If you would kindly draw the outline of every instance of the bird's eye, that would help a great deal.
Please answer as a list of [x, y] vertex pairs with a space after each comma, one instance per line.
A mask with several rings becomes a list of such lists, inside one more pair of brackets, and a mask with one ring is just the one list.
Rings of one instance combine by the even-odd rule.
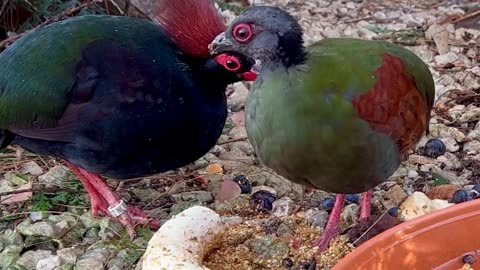
[[240, 24], [236, 26], [235, 26], [233, 31], [233, 35], [235, 39], [239, 42], [243, 43], [247, 42], [251, 39], [253, 34], [252, 31], [252, 27], [248, 24]]
[[221, 54], [216, 57], [216, 61], [228, 71], [233, 73], [237, 72], [242, 68], [242, 64], [238, 58], [234, 56], [226, 54]]
[[233, 60], [227, 60], [225, 65], [227, 69], [232, 70], [230, 71], [234, 70], [238, 70], [240, 66], [238, 62], [239, 61]]
[[225, 59], [224, 64], [223, 64], [226, 69], [231, 72], [236, 72], [240, 70], [241, 66], [240, 62], [239, 61], [236, 57], [232, 56], [227, 56]]

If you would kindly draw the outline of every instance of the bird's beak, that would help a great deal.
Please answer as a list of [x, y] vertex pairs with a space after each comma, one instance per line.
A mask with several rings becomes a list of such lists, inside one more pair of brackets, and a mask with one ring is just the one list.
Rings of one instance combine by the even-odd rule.
[[248, 81], [254, 81], [256, 80], [258, 76], [258, 72], [252, 69], [253, 70], [251, 70], [240, 75], [241, 79], [241, 80]]
[[210, 51], [211, 54], [215, 54], [220, 52], [226, 50], [230, 49], [233, 45], [234, 44], [225, 37], [225, 32], [223, 32], [217, 36], [209, 45], [208, 47]]

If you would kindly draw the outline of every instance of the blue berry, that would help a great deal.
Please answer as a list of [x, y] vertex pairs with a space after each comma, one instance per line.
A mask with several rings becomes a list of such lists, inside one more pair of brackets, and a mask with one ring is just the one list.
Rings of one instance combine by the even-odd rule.
[[427, 156], [432, 158], [436, 158], [446, 153], [446, 147], [445, 145], [441, 140], [437, 139], [431, 139], [427, 141], [424, 148], [425, 154]]
[[335, 197], [330, 197], [325, 199], [324, 199], [322, 203], [322, 208], [325, 210], [329, 211], [333, 209], [335, 202]]
[[354, 204], [359, 204], [359, 200], [360, 200], [359, 196], [356, 194], [347, 194], [346, 197], [346, 201]]
[[240, 186], [242, 195], [243, 194], [248, 194], [252, 192], [252, 185], [248, 178], [244, 175], [238, 175], [232, 180], [235, 182]]
[[388, 210], [388, 214], [393, 217], [397, 217], [399, 212], [399, 208], [397, 207], [393, 207]]
[[250, 202], [250, 206], [255, 209], [260, 210], [266, 210], [271, 211], [273, 207], [273, 203], [276, 199], [276, 195], [268, 191], [264, 190], [259, 190], [251, 195]]
[[468, 201], [469, 199], [468, 193], [464, 190], [458, 190], [454, 193], [452, 201], [456, 204]]

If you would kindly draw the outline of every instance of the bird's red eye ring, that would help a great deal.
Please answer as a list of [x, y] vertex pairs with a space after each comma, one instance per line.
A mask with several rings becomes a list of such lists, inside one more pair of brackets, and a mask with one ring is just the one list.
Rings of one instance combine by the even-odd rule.
[[223, 54], [225, 55], [220, 55], [216, 57], [217, 60], [219, 64], [221, 64], [227, 70], [231, 72], [238, 72], [242, 67], [242, 65], [237, 57], [229, 55], [227, 55]]
[[253, 33], [251, 25], [247, 24], [239, 24], [235, 26], [233, 30], [233, 35], [235, 39], [239, 42], [244, 43], [248, 42], [252, 37], [253, 35]]

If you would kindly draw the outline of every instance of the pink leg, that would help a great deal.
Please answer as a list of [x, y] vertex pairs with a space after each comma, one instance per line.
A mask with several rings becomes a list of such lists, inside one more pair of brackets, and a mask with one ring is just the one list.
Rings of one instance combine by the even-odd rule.
[[371, 205], [373, 193], [372, 189], [368, 191], [363, 193], [361, 204], [361, 207], [360, 220], [364, 219], [369, 217], [371, 213]]
[[[114, 210], [114, 209], [123, 207], [124, 204], [120, 197], [109, 188], [102, 178], [97, 175], [88, 172], [69, 163], [69, 167], [73, 168], [73, 171], [84, 177], [95, 191], [96, 193], [101, 195], [106, 202], [109, 207], [109, 212], [112, 213], [110, 209]], [[161, 226], [160, 221], [156, 220], [152, 220], [144, 211], [135, 207], [127, 207], [126, 211], [120, 211], [120, 214], [116, 217], [119, 221], [122, 224], [126, 227], [129, 234], [133, 239], [136, 235], [135, 228], [138, 225], [144, 225], [149, 224], [151, 228], [157, 229]]]
[[340, 232], [340, 226], [339, 226], [341, 214], [344, 206], [346, 195], [344, 194], [337, 194], [336, 197], [335, 203], [329, 218], [328, 222], [322, 235], [314, 244], [314, 245], [318, 247], [320, 252], [327, 250], [332, 239], [336, 237]]
[[102, 215], [105, 216], [109, 216], [108, 207], [109, 205], [97, 191], [90, 183], [86, 177], [79, 171], [79, 169], [72, 164], [68, 162], [66, 162], [66, 164], [69, 168], [78, 178], [82, 183], [84, 186], [90, 197], [91, 203], [91, 210], [92, 214], [94, 217]]

